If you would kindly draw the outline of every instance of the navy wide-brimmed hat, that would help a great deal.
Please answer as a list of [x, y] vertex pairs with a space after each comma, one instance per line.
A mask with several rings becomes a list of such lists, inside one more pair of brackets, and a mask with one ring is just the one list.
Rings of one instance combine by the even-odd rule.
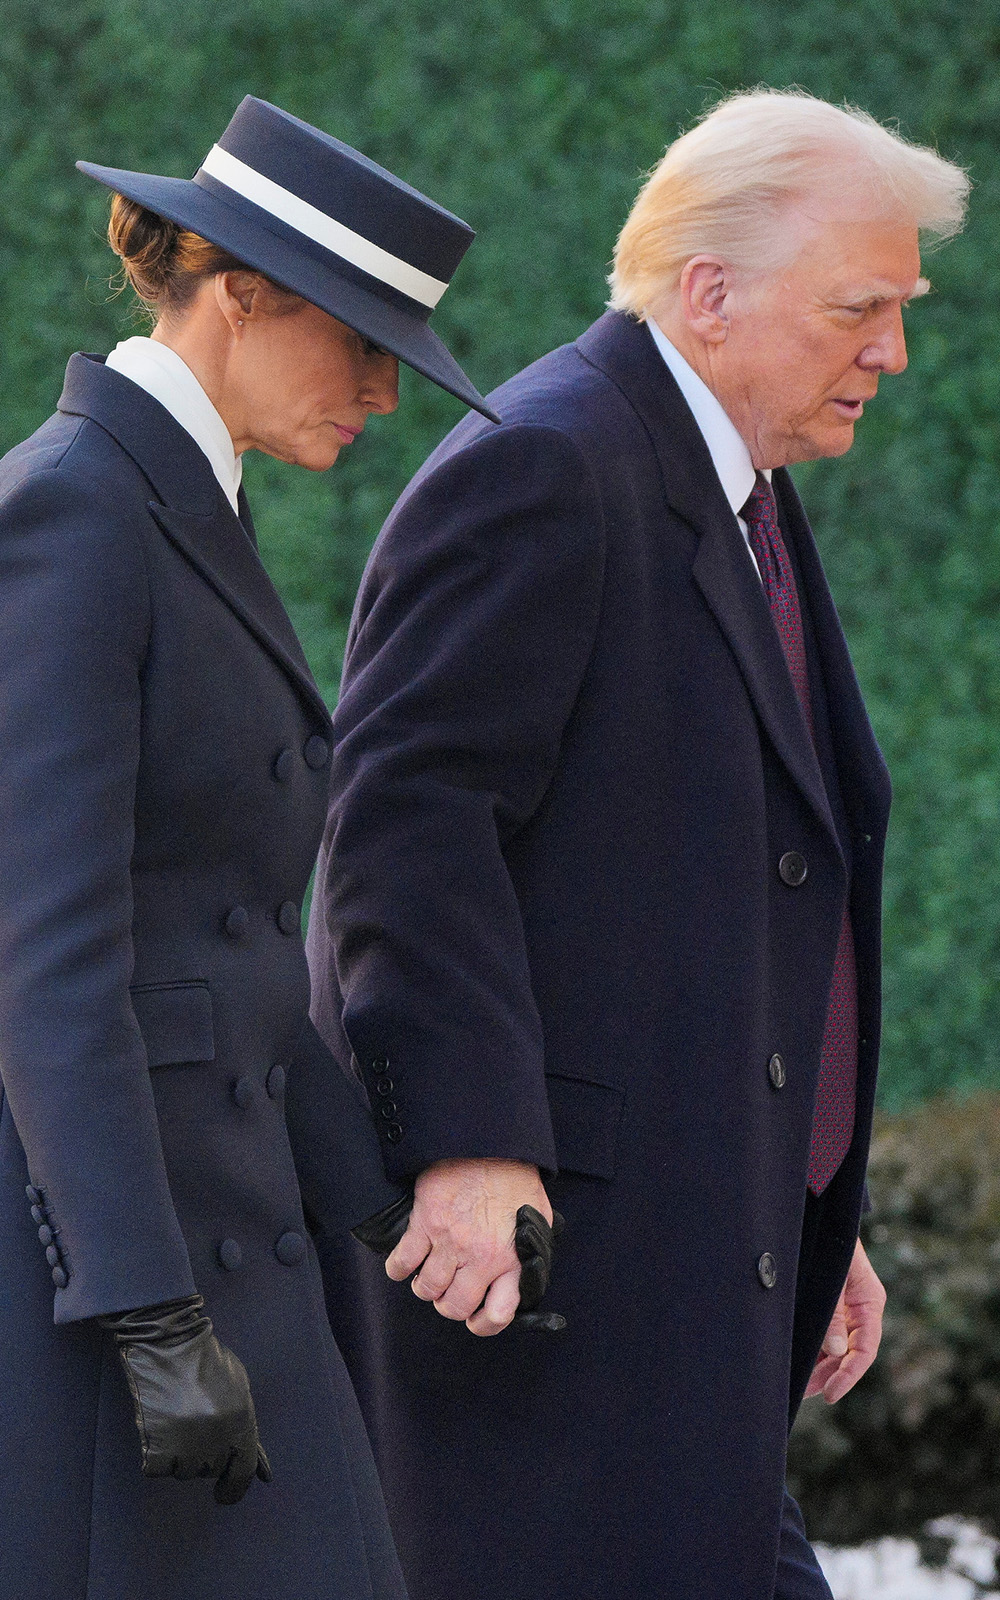
[[191, 181], [115, 169], [79, 160], [76, 167], [115, 191], [225, 249], [236, 258], [341, 320], [492, 420], [499, 421], [427, 322], [475, 235], [471, 227], [347, 145], [266, 102], [248, 95]]

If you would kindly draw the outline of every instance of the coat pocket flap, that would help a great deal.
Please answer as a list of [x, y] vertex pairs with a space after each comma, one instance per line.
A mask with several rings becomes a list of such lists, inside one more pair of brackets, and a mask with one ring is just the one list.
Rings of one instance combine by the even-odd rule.
[[148, 1064], [151, 1069], [170, 1064], [202, 1063], [214, 1060], [215, 1054], [211, 996], [207, 984], [199, 980], [135, 986], [131, 990], [132, 1005], [147, 1050]]
[[556, 1074], [546, 1074], [546, 1081], [559, 1169], [609, 1179], [615, 1175], [618, 1135], [624, 1104], [624, 1091], [620, 1088]]

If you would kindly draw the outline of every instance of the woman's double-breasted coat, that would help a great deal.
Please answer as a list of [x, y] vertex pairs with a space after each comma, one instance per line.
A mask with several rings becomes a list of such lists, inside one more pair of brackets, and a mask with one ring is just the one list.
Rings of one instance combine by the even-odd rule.
[[[308, 982], [299, 915], [327, 805], [330, 722], [283, 608], [258, 558], [248, 515], [236, 517], [194, 441], [152, 398], [96, 358], [73, 356], [58, 413], [0, 464], [0, 1076], [0, 1595], [9, 1600], [400, 1600], [404, 1592], [360, 1415], [325, 1316], [320, 1279], [292, 1159], [283, 1105], [287, 1075], [324, 1073], [324, 1054], [307, 1022]], [[116, 1355], [88, 1318], [186, 1295], [200, 1290], [219, 1337], [245, 1362], [274, 1478], [233, 1507], [216, 1506], [210, 1484], [143, 1480], [133, 1413]], [[345, 1220], [360, 1220], [383, 1199], [367, 1112], [348, 1095], [339, 1122], [328, 1097], [329, 1175], [343, 1168]]]
[[[610, 312], [574, 343], [547, 356], [493, 394], [502, 427], [467, 418], [441, 445], [400, 500], [376, 546], [358, 599], [338, 711], [331, 815], [309, 933], [318, 1020], [336, 1049], [343, 1030], [369, 1084], [391, 1172], [411, 1175], [441, 1156], [515, 1157], [558, 1172], [549, 1192], [566, 1219], [548, 1301], [569, 1320], [563, 1335], [473, 1338], [397, 1287], [349, 1241], [328, 1251], [334, 1326], [361, 1388], [407, 1580], [419, 1600], [797, 1600], [827, 1592], [782, 1489], [787, 1430], [843, 1283], [857, 1238], [878, 1050], [880, 878], [889, 788], [806, 518], [786, 472], [774, 474], [779, 510], [802, 598], [817, 737], [813, 748], [760, 582], [697, 425], [644, 326]], [[861, 1045], [855, 1142], [802, 1234], [817, 1074], [834, 957], [847, 893], [858, 955]], [[342, 1295], [343, 1272], [356, 1276], [358, 1294]]]

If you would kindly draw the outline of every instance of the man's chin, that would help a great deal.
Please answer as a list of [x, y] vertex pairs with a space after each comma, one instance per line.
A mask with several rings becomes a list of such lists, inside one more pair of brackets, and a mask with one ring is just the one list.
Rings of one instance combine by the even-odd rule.
[[845, 422], [833, 432], [828, 447], [822, 451], [822, 455], [828, 457], [836, 457], [844, 454], [853, 446], [856, 424], [853, 422]]
[[839, 457], [848, 452], [854, 442], [855, 423], [846, 420], [834, 428], [825, 429], [820, 437], [797, 439], [790, 448], [784, 464], [789, 466], [803, 461]]

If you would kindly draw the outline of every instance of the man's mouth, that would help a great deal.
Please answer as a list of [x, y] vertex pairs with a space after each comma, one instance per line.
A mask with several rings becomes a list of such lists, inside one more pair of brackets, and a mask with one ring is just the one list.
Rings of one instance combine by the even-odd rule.
[[354, 428], [334, 422], [333, 425], [345, 443], [350, 443], [363, 431], [363, 427]]
[[837, 409], [840, 415], [853, 422], [857, 421], [863, 414], [864, 400], [834, 398], [832, 402]]

